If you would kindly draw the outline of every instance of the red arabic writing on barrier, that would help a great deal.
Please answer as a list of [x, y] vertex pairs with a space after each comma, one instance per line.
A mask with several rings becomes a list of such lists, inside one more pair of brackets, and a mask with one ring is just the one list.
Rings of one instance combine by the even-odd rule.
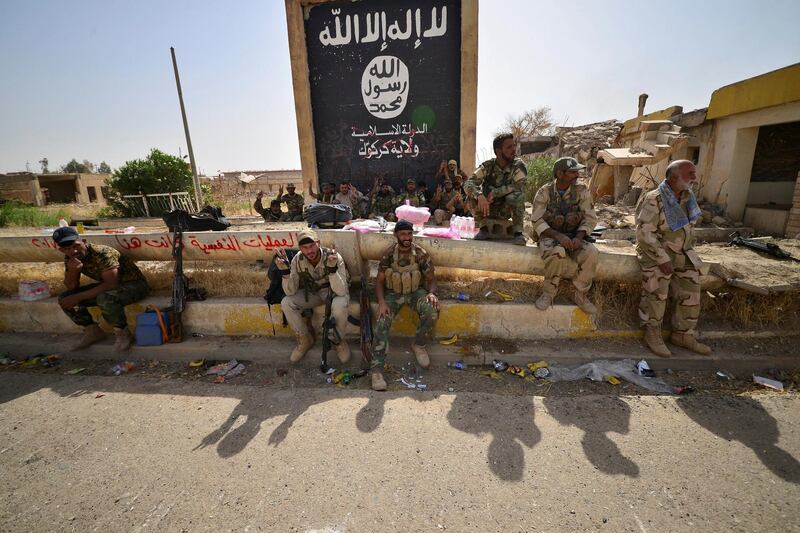
[[[287, 237], [274, 237], [269, 234], [259, 234], [240, 243], [239, 239], [232, 234], [219, 238], [212, 242], [201, 242], [196, 235], [188, 235], [188, 244], [202, 251], [206, 256], [215, 251], [224, 251], [239, 252], [243, 251], [243, 246], [249, 248], [262, 248], [266, 251], [271, 251], [280, 248], [291, 248], [296, 246], [297, 238], [297, 232], [290, 232]], [[155, 239], [144, 239], [134, 236], [127, 236], [115, 235], [114, 239], [120, 248], [127, 251], [140, 249], [144, 247], [153, 248], [163, 248], [167, 249], [172, 247], [172, 238], [168, 234]], [[37, 248], [59, 249], [50, 238], [31, 238], [31, 244]]]

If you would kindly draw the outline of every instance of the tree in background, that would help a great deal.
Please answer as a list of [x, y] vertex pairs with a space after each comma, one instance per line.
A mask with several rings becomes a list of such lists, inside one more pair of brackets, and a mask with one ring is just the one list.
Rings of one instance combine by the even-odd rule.
[[48, 167], [49, 163], [48, 158], [44, 157], [39, 162], [41, 166], [41, 170], [42, 174], [47, 174], [49, 173], [49, 169]]
[[85, 160], [83, 163], [79, 162], [74, 158], [71, 161], [61, 167], [60, 170], [61, 173], [91, 173], [92, 171], [86, 163], [93, 166], [91, 163]]
[[556, 159], [551, 157], [538, 157], [530, 161], [527, 165], [527, 171], [528, 175], [525, 190], [525, 201], [532, 203], [538, 190], [545, 184], [554, 179], [552, 170]]
[[522, 137], [526, 137], [542, 135], [553, 135], [555, 124], [551, 114], [551, 110], [549, 106], [543, 106], [538, 108], [529, 110], [517, 115], [507, 115], [501, 130], [497, 130], [496, 134], [508, 132], [512, 133], [517, 140]]
[[109, 199], [116, 211], [124, 215], [132, 214], [132, 208], [121, 200], [123, 195], [151, 194], [177, 192], [193, 192], [191, 167], [188, 163], [179, 157], [167, 154], [154, 148], [146, 158], [127, 161], [113, 173], [112, 177], [107, 183], [110, 192]]
[[112, 170], [110, 166], [104, 161], [102, 161], [98, 167], [97, 172], [101, 174], [112, 174]]

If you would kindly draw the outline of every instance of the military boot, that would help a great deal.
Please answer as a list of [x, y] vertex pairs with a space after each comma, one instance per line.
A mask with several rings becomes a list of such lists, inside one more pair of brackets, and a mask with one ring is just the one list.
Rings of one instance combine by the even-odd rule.
[[699, 342], [695, 336], [689, 333], [673, 332], [670, 336], [670, 342], [675, 345], [686, 348], [696, 353], [703, 355], [709, 355], [712, 350], [709, 346]]
[[383, 391], [387, 390], [387, 384], [385, 380], [381, 371], [376, 369], [371, 372], [371, 388], [376, 391]]
[[133, 338], [131, 334], [127, 328], [118, 328], [114, 327], [114, 332], [116, 339], [113, 348], [113, 353], [118, 355], [128, 350], [132, 344]]
[[338, 345], [336, 345], [336, 352], [339, 359], [342, 364], [349, 362], [351, 358], [351, 351], [349, 346], [346, 340], [341, 339]]
[[489, 240], [490, 236], [489, 232], [487, 227], [481, 227], [478, 233], [474, 236], [473, 240]]
[[587, 294], [576, 289], [573, 293], [573, 301], [585, 314], [593, 315], [597, 313], [597, 309], [595, 305], [589, 300]]
[[82, 338], [76, 343], [70, 347], [70, 351], [75, 351], [83, 349], [105, 338], [106, 334], [97, 324], [92, 324], [84, 327]]
[[664, 343], [660, 326], [654, 326], [648, 325], [646, 327], [644, 340], [648, 348], [657, 356], [667, 358], [671, 356], [671, 352]]
[[522, 233], [515, 233], [512, 243], [515, 245], [525, 246], [527, 245], [527, 241], [525, 237]]
[[430, 366], [430, 359], [425, 346], [419, 345], [412, 343], [412, 351], [414, 352], [417, 363], [423, 368], [427, 370]]
[[296, 363], [300, 361], [311, 348], [314, 344], [314, 340], [310, 335], [306, 334], [307, 335], [299, 335], [297, 338], [297, 345], [291, 353], [290, 358], [290, 363]]
[[544, 291], [540, 296], [535, 302], [536, 308], [542, 311], [545, 311], [552, 305], [553, 297], [552, 295]]

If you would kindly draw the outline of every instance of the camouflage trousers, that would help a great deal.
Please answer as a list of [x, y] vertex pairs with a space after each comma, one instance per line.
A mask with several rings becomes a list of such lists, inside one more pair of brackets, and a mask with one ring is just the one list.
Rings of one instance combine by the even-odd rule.
[[555, 297], [561, 279], [571, 279], [573, 285], [577, 291], [584, 293], [591, 288], [598, 261], [599, 253], [596, 247], [590, 243], [584, 242], [582, 248], [576, 251], [567, 251], [555, 240], [551, 238], [543, 238], [538, 242], [544, 264], [544, 275], [543, 292]]
[[386, 317], [378, 318], [374, 332], [373, 345], [373, 356], [371, 366], [380, 368], [384, 367], [389, 341], [389, 334], [393, 320], [399, 310], [404, 304], [415, 310], [419, 317], [414, 343], [423, 346], [430, 341], [430, 336], [438, 317], [438, 312], [427, 300], [428, 293], [425, 289], [421, 288], [408, 295], [400, 295], [386, 289], [384, 299], [391, 313]]
[[[93, 324], [94, 320], [88, 310], [89, 307], [99, 307], [103, 318], [112, 326], [118, 328], [127, 328], [127, 321], [124, 309], [128, 305], [143, 299], [149, 294], [150, 289], [145, 281], [133, 282], [120, 284], [117, 288], [98, 294], [94, 299], [84, 300], [73, 308], [64, 310], [65, 314], [76, 324], [80, 326], [88, 326]], [[95, 283], [63, 292], [59, 296], [59, 301], [66, 297], [95, 288], [101, 284]]]
[[700, 274], [686, 256], [681, 254], [672, 257], [673, 274], [668, 275], [663, 273], [658, 266], [642, 266], [643, 286], [639, 309], [639, 317], [643, 326], [662, 326], [668, 295], [672, 297], [674, 302], [674, 312], [672, 318], [672, 329], [676, 332], [695, 334], [700, 311], [700, 297], [701, 291]]
[[[331, 289], [327, 286], [316, 293], [309, 294], [307, 301], [302, 289], [293, 295], [286, 295], [281, 302], [281, 308], [288, 323], [297, 336], [306, 336], [310, 334], [309, 328], [302, 314], [303, 311], [325, 305]], [[348, 316], [348, 305], [350, 300], [349, 294], [342, 296], [334, 295], [331, 306], [331, 314], [335, 321], [335, 327], [340, 338], [344, 339]]]
[[471, 197], [467, 202], [470, 210], [474, 216], [476, 228], [486, 227], [489, 220], [494, 219], [507, 220], [511, 219], [514, 233], [521, 233], [523, 229], [524, 209], [524, 196], [520, 193], [514, 192], [502, 198], [496, 199], [490, 205], [489, 214], [486, 216], [479, 212], [477, 199]]

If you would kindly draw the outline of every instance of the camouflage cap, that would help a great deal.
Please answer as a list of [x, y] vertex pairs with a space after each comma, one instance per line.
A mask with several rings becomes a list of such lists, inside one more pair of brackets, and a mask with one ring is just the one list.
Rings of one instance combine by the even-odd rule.
[[448, 162], [448, 166], [456, 166], [457, 168], [457, 161], [455, 160], [449, 160]]
[[302, 245], [309, 243], [306, 241], [318, 242], [319, 238], [316, 232], [309, 228], [299, 231], [298, 238], [298, 244]]
[[575, 158], [571, 157], [563, 157], [554, 162], [553, 173], [555, 175], [557, 171], [576, 171], [581, 170], [586, 168], [585, 165], [580, 164]]

